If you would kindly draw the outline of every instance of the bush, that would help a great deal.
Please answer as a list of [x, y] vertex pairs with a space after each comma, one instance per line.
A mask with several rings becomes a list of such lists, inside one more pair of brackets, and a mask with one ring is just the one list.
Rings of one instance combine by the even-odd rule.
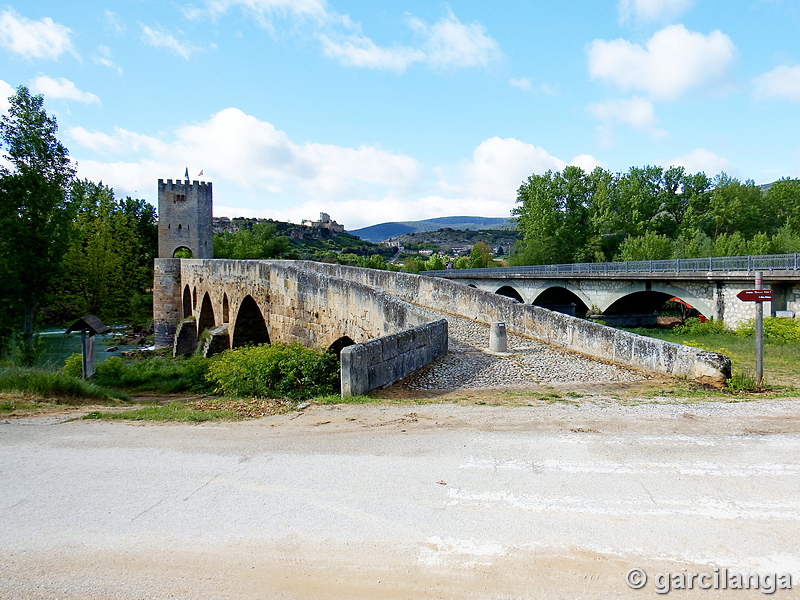
[[339, 364], [335, 355], [324, 351], [306, 348], [299, 343], [289, 344], [276, 343], [266, 345], [245, 347], [226, 351], [211, 359], [207, 377], [215, 384], [217, 394], [246, 397], [285, 397], [298, 400], [336, 393], [339, 383]]
[[694, 317], [686, 320], [685, 323], [674, 328], [677, 333], [699, 335], [708, 335], [723, 334], [727, 332], [723, 322], [714, 319], [710, 319], [702, 323], [699, 318]]
[[82, 378], [83, 374], [83, 364], [82, 355], [79, 353], [74, 353], [65, 360], [65, 364], [62, 370], [63, 373], [71, 377]]
[[151, 357], [126, 364], [122, 358], [114, 356], [99, 364], [96, 371], [95, 380], [99, 385], [142, 391], [154, 391], [162, 393], [195, 392], [210, 392], [210, 386], [206, 378], [209, 360], [199, 356], [177, 359], [168, 359], [160, 357]]
[[[800, 322], [794, 319], [770, 317], [763, 318], [763, 326], [764, 338], [770, 342], [783, 343], [795, 343], [800, 342]], [[742, 337], [754, 337], [755, 333], [755, 320], [753, 319], [742, 324], [736, 328], [735, 333]]]

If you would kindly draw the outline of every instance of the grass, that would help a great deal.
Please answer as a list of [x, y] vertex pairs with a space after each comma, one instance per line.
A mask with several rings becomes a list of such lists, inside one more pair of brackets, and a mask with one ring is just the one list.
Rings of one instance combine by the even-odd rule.
[[14, 367], [0, 367], [0, 392], [21, 394], [30, 398], [46, 399], [57, 404], [83, 404], [88, 403], [129, 401], [128, 395], [122, 392], [112, 391], [78, 378], [73, 377], [57, 371], [52, 371]]
[[146, 406], [138, 409], [115, 412], [94, 411], [87, 414], [82, 418], [87, 419], [120, 420], [143, 421], [182, 422], [191, 422], [196, 423], [214, 420], [238, 420], [245, 417], [234, 411], [222, 409], [218, 410], [211, 410], [198, 408], [186, 402], [177, 401], [162, 405]]
[[[755, 346], [753, 338], [743, 337], [732, 332], [712, 333], [707, 334], [658, 329], [639, 329], [629, 330], [638, 334], [721, 353], [729, 357], [732, 362], [733, 376], [729, 382], [734, 390], [744, 391], [755, 370]], [[800, 343], [775, 342], [766, 341], [764, 348], [764, 379], [774, 391], [781, 391], [789, 393], [797, 393], [797, 386], [800, 381]]]

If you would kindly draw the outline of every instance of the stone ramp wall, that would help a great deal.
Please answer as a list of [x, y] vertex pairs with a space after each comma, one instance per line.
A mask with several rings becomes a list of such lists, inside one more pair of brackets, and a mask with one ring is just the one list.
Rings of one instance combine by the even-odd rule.
[[364, 394], [372, 390], [390, 385], [412, 374], [447, 353], [448, 347], [448, 325], [445, 318], [398, 333], [344, 348], [341, 353], [341, 392], [343, 396]]
[[505, 297], [476, 289], [441, 278], [303, 261], [302, 268], [327, 273], [334, 276], [364, 284], [408, 302], [462, 316], [484, 323], [505, 322], [509, 331], [597, 358], [652, 372], [690, 379], [702, 383], [722, 385], [730, 375], [730, 360], [721, 354], [641, 336], [535, 306], [522, 304]]

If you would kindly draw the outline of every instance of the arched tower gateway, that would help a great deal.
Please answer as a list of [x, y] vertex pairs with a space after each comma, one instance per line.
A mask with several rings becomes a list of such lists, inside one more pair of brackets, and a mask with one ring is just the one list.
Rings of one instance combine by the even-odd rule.
[[192, 258], [213, 258], [212, 184], [208, 182], [169, 180], [158, 179], [158, 237], [159, 243], [158, 254], [159, 258], [173, 258], [178, 250], [185, 249], [190, 252]]
[[154, 266], [153, 323], [156, 347], [172, 347], [177, 324], [183, 319], [181, 289], [181, 260], [174, 258], [177, 250], [186, 249], [196, 259], [213, 258], [212, 184], [208, 182], [169, 180], [158, 179], [158, 257]]

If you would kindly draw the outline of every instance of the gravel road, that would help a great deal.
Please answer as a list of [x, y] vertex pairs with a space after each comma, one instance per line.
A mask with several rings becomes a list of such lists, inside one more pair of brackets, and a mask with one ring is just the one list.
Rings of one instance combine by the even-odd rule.
[[[622, 406], [614, 402], [585, 402], [581, 404], [514, 407], [418, 405], [313, 406], [305, 411], [242, 422], [195, 425], [162, 425], [35, 418], [0, 421], [0, 598], [33, 600], [258, 599], [450, 598], [533, 599], [657, 598], [653, 581], [657, 573], [759, 572], [792, 574], [800, 586], [800, 401]], [[763, 598], [761, 591], [673, 592], [682, 598]], [[645, 590], [629, 590], [624, 577], [635, 566], [651, 575]], [[773, 598], [798, 598], [797, 591], [777, 591]]]

